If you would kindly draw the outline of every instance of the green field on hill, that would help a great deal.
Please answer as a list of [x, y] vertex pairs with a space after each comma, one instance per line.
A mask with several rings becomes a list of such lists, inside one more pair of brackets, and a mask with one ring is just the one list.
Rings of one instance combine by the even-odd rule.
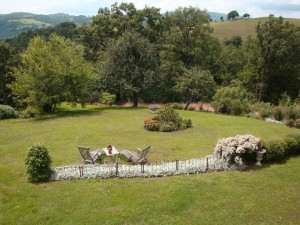
[[[268, 18], [253, 18], [255, 19], [251, 19], [243, 20], [245, 19], [240, 20], [219, 22], [212, 22], [211, 25], [214, 29], [213, 36], [218, 38], [220, 41], [224, 41], [227, 37], [227, 39], [233, 36], [237, 35], [241, 36], [245, 41], [248, 36], [256, 37], [256, 27], [259, 21], [264, 22], [268, 20]], [[298, 26], [300, 26], [300, 19], [285, 19], [285, 20]]]

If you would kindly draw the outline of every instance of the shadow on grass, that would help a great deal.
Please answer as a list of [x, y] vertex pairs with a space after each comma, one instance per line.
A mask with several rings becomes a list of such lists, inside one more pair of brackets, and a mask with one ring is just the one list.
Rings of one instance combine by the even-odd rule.
[[108, 107], [110, 106], [105, 107], [101, 106], [102, 107], [95, 107], [90, 109], [84, 108], [74, 108], [70, 109], [60, 108], [55, 112], [47, 114], [42, 115], [33, 119], [36, 121], [43, 121], [53, 119], [71, 117], [90, 116], [100, 114], [108, 110], [112, 111], [116, 110], [120, 111], [120, 110], [124, 111], [128, 110], [133, 111], [131, 110], [136, 110], [136, 111], [144, 109], [144, 107], [124, 107], [120, 106], [114, 107]]

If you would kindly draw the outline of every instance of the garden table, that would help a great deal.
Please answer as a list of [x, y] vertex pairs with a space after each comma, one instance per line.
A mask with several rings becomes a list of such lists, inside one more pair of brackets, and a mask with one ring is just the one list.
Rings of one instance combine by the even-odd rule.
[[110, 153], [107, 147], [106, 148], [102, 148], [102, 153], [104, 153], [107, 157], [111, 158], [114, 163], [116, 162], [117, 157], [119, 154], [119, 153], [115, 147], [113, 146], [112, 145], [112, 149]]

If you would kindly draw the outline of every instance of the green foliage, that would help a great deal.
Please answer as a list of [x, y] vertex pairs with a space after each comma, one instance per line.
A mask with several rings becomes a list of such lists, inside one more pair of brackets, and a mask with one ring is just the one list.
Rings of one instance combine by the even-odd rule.
[[102, 104], [110, 105], [111, 106], [116, 100], [116, 95], [105, 92], [101, 93], [101, 98], [100, 100]]
[[286, 144], [283, 140], [278, 139], [276, 140], [272, 140], [268, 142], [267, 143], [265, 147], [266, 147], [266, 151], [265, 158], [267, 161], [273, 161], [280, 162], [284, 160], [286, 156], [285, 150]]
[[177, 83], [175, 87], [174, 87], [177, 92], [181, 95], [183, 100], [187, 103], [186, 110], [189, 103], [197, 101], [209, 101], [215, 93], [215, 83], [213, 79], [213, 76], [209, 73], [211, 72], [200, 70], [194, 67], [189, 70], [185, 69], [183, 74], [177, 79]]
[[181, 110], [185, 108], [179, 103], [169, 103], [168, 106], [176, 110]]
[[14, 81], [14, 77], [10, 74], [11, 70], [11, 67], [15, 66], [17, 63], [17, 57], [15, 52], [8, 43], [0, 42], [0, 104], [11, 105], [13, 106], [12, 92], [11, 89], [6, 86], [10, 84]]
[[242, 36], [236, 35], [234, 37], [233, 35], [230, 39], [226, 39], [224, 42], [224, 45], [232, 45], [236, 47], [240, 47], [242, 45], [243, 41], [244, 40], [240, 37]]
[[112, 93], [120, 94], [125, 97], [132, 97], [135, 106], [138, 106], [139, 95], [154, 86], [159, 80], [157, 51], [154, 45], [137, 33], [133, 31], [127, 31], [118, 40], [109, 42], [108, 46], [103, 56], [103, 61], [99, 62], [98, 69], [99, 83], [104, 86], [105, 89]]
[[32, 39], [27, 50], [21, 54], [22, 65], [14, 69], [13, 74], [16, 80], [11, 86], [13, 93], [16, 97], [16, 102], [20, 108], [25, 108], [29, 106], [36, 108], [39, 113], [54, 111], [58, 105], [63, 101], [67, 101], [71, 103], [75, 106], [78, 102], [84, 105], [87, 97], [89, 94], [89, 87], [92, 76], [92, 66], [83, 59], [83, 46], [77, 45], [69, 39], [65, 39], [56, 35], [51, 35], [51, 36], [48, 42], [43, 38], [39, 37]]
[[291, 134], [287, 137], [290, 137], [294, 139], [297, 143], [298, 147], [297, 145], [297, 149], [295, 153], [298, 154], [300, 154], [300, 134], [296, 133], [292, 133], [294, 134]]
[[296, 139], [290, 136], [286, 136], [288, 137], [284, 137], [283, 140], [286, 144], [286, 150], [285, 148], [286, 155], [290, 155], [295, 154], [298, 152], [298, 142], [295, 140]]
[[274, 119], [278, 121], [282, 121], [284, 119], [284, 115], [282, 111], [282, 108], [280, 107], [275, 107], [274, 110]]
[[274, 110], [272, 105], [270, 104], [272, 103], [264, 102], [255, 102], [251, 107], [252, 114], [253, 113], [257, 114], [256, 116], [261, 119], [268, 118], [266, 117], [271, 117], [273, 114], [273, 110]]
[[28, 180], [33, 183], [40, 182], [48, 181], [50, 179], [51, 175], [51, 167], [52, 160], [50, 156], [46, 147], [42, 145], [38, 144], [34, 145], [29, 148], [29, 151], [25, 160], [25, 163], [27, 167]]
[[14, 110], [14, 108], [8, 105], [0, 105], [0, 120], [5, 119], [13, 118], [17, 118], [18, 116], [18, 112]]
[[144, 121], [144, 127], [146, 130], [153, 131], [170, 132], [182, 129], [190, 128], [192, 126], [192, 122], [189, 118], [184, 120], [180, 117], [178, 112], [173, 108], [173, 105], [169, 104], [160, 108], [157, 113], [152, 119], [147, 117]]
[[246, 114], [250, 109], [250, 105], [253, 101], [253, 97], [250, 93], [246, 92], [243, 88], [239, 87], [222, 87], [217, 90], [217, 91], [213, 98], [213, 100], [212, 105], [217, 112], [224, 113], [224, 114], [241, 115]]
[[233, 10], [234, 11], [229, 12], [227, 16], [228, 21], [229, 20], [233, 19], [233, 20], [237, 18], [235, 17], [239, 17], [239, 13], [237, 11]]

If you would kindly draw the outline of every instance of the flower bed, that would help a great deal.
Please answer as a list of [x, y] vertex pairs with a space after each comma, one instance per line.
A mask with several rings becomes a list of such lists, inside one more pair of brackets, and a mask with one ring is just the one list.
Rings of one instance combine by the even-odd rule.
[[208, 157], [197, 159], [192, 159], [183, 161], [179, 160], [164, 163], [147, 165], [132, 165], [118, 164], [114, 165], [102, 164], [83, 164], [57, 167], [53, 168], [52, 180], [61, 180], [80, 179], [103, 178], [117, 177], [121, 178], [142, 177], [159, 177], [184, 174], [202, 173], [216, 171], [221, 171], [237, 169], [236, 165], [228, 165], [225, 161], [214, 156], [208, 156]]

